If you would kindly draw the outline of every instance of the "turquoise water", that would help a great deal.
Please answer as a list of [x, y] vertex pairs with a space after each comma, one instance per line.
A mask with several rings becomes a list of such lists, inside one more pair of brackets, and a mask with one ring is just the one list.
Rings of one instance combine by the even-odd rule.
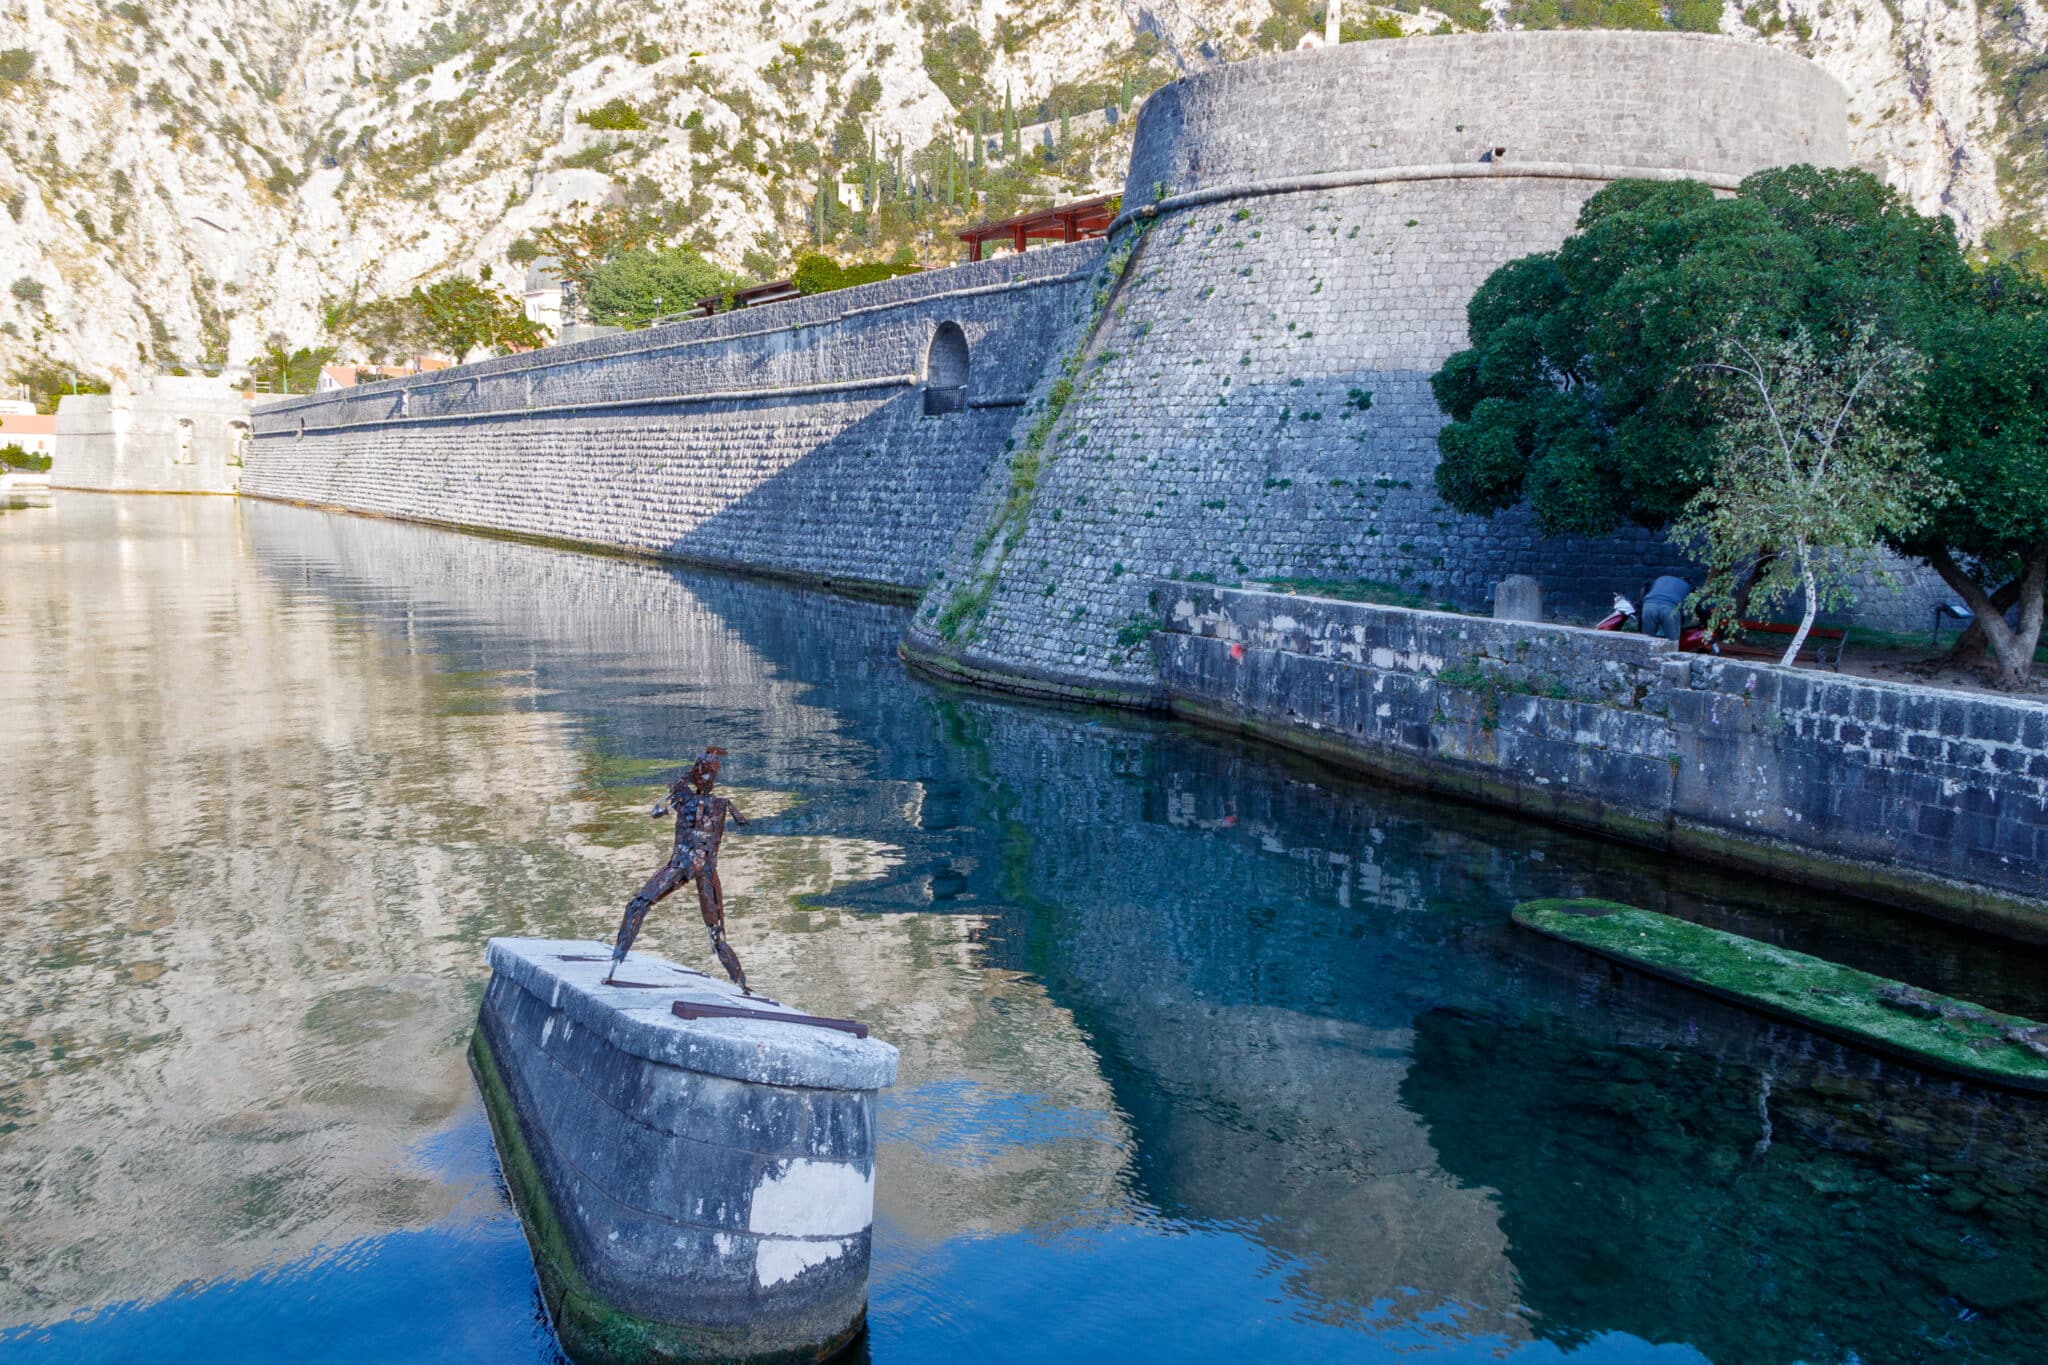
[[[491, 933], [603, 936], [664, 845], [643, 807], [662, 776], [707, 741], [732, 749], [727, 781], [752, 822], [727, 844], [733, 938], [753, 978], [779, 998], [866, 1021], [903, 1050], [902, 1081], [884, 1100], [868, 1359], [1011, 1360], [2031, 1361], [2048, 1326], [2048, 1108], [1876, 1061], [1581, 959], [1513, 931], [1506, 913], [1530, 895], [1606, 895], [1708, 920], [2040, 1017], [2048, 1008], [2041, 956], [1914, 920], [1357, 783], [1289, 758], [1147, 718], [1018, 704], [912, 679], [894, 658], [900, 611], [787, 588], [252, 502], [63, 496], [0, 512], [0, 985], [0, 1360], [554, 1360], [556, 1354], [462, 1058]], [[696, 963], [702, 939], [666, 906], [649, 921], [649, 944]]]

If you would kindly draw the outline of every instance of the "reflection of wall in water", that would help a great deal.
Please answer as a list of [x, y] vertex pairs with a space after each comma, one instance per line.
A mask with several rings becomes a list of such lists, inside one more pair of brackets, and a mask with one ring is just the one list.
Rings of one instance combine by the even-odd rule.
[[[900, 1084], [884, 1101], [885, 1154], [877, 1208], [895, 1230], [927, 1238], [1112, 1217], [1129, 1144], [1085, 1039], [1038, 985], [987, 965], [973, 938], [981, 919], [969, 914], [853, 914], [843, 907], [853, 882], [865, 908], [929, 910], [927, 864], [946, 860], [926, 829], [924, 772], [940, 746], [892, 657], [903, 613], [892, 608], [744, 580], [680, 574], [651, 566], [258, 503], [244, 509], [258, 559], [275, 582], [307, 585], [463, 669], [480, 671], [563, 719], [572, 742], [627, 762], [604, 770], [624, 814], [625, 857], [639, 874], [662, 853], [668, 828], [637, 814], [670, 762], [710, 740], [731, 747], [726, 786], [759, 827], [733, 832], [721, 861], [734, 937], [754, 982], [822, 1013], [859, 1017], [903, 1050]], [[1057, 1117], [1055, 1136], [1032, 1147], [1005, 1141], [1001, 1124], [962, 1121], [974, 1134], [924, 1132], [911, 1093], [932, 1085], [946, 1088], [945, 1115], [1026, 1096]], [[642, 946], [706, 967], [693, 894], [686, 889], [651, 915]], [[578, 909], [577, 933], [602, 937], [633, 875]]]
[[2038, 1218], [2048, 1140], [2048, 1113], [2039, 1102], [1933, 1081], [1856, 1056], [1693, 999], [1661, 1029], [1614, 1027], [1631, 1013], [1609, 988], [1581, 991], [1582, 1009], [1559, 1020], [1433, 1009], [1417, 1018], [1415, 1064], [1400, 1094], [1428, 1125], [1443, 1165], [1463, 1183], [1493, 1190], [1537, 1334], [1568, 1347], [1612, 1331], [1689, 1344], [1713, 1361], [1925, 1359], [1932, 1341], [1959, 1359], [2032, 1359], [2048, 1323], [2048, 1283], [2039, 1270], [2048, 1249]]
[[0, 1145], [0, 1178], [20, 1196], [0, 1220], [9, 1273], [0, 1289], [0, 1320], [41, 1319], [112, 1300], [154, 1296], [190, 1279], [234, 1274], [448, 1213], [466, 1193], [403, 1156], [469, 1102], [459, 1047], [482, 927], [554, 928], [565, 904], [633, 877], [641, 860], [557, 830], [585, 819], [583, 762], [556, 715], [505, 706], [350, 621], [345, 611], [250, 572], [233, 502], [209, 499], [121, 500], [59, 495], [45, 540], [21, 522], [0, 546], [14, 600], [41, 604], [26, 652], [35, 673], [66, 684], [0, 696], [0, 803], [37, 838], [9, 848], [0, 893], [11, 944], [26, 961], [0, 1005], [0, 1033], [35, 1044], [11, 1058], [0, 1092], [15, 1130]]

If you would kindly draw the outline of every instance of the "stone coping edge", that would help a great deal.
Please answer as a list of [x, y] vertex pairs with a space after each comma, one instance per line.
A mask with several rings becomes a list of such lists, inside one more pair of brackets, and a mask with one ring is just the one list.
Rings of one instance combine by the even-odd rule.
[[[895, 1083], [898, 1050], [886, 1042], [810, 1025], [763, 1020], [716, 1018], [682, 1021], [669, 1012], [672, 1002], [686, 998], [776, 1012], [779, 1008], [758, 997], [743, 997], [736, 989], [693, 972], [670, 989], [609, 988], [598, 985], [609, 959], [610, 947], [597, 942], [493, 937], [486, 953], [491, 970], [563, 1014], [572, 1024], [592, 1030], [621, 1053], [700, 1074], [777, 1087], [861, 1091], [875, 1091]], [[644, 980], [663, 971], [681, 970], [659, 958], [635, 954], [624, 966], [625, 980]], [[595, 962], [545, 962], [567, 955], [598, 958]]]
[[642, 1365], [648, 1361], [745, 1360], [754, 1365], [789, 1365], [828, 1359], [856, 1339], [866, 1325], [864, 1311], [840, 1337], [813, 1350], [751, 1352], [741, 1334], [664, 1323], [634, 1316], [611, 1305], [593, 1290], [574, 1265], [567, 1239], [528, 1145], [481, 1024], [473, 1031], [467, 1059], [482, 1100], [502, 1174], [516, 1208], [541, 1288], [543, 1301], [565, 1354], [578, 1365]]
[[1784, 947], [1638, 907], [1594, 898], [1525, 900], [1514, 908], [1511, 920], [1522, 929], [1768, 1017], [1782, 1020], [1917, 1068], [1962, 1076], [1981, 1083], [2035, 1093], [2048, 1093], [2048, 1064], [2020, 1036], [2038, 1035], [2041, 1024]]
[[1378, 184], [1449, 180], [1534, 178], [1610, 182], [1626, 178], [1662, 181], [1698, 180], [1716, 190], [1735, 191], [1743, 177], [1725, 173], [1607, 163], [1507, 162], [1433, 163], [1401, 167], [1365, 168], [1215, 186], [1166, 197], [1155, 202], [1124, 210], [1109, 224], [1108, 236], [1136, 220], [1153, 218], [1169, 212], [1237, 199], [1309, 192]]
[[[1055, 274], [1018, 276], [1010, 279], [860, 303], [817, 319], [789, 319], [747, 330], [714, 330], [633, 346], [605, 346], [613, 338], [598, 338], [456, 366], [390, 381], [390, 387], [377, 386], [377, 392], [426, 390], [512, 374], [531, 374], [603, 361], [684, 350], [703, 345], [785, 334], [807, 328], [832, 327], [852, 318], [919, 305], [1079, 282], [1097, 267], [1092, 259], [1086, 266]], [[255, 413], [273, 416], [361, 396], [355, 387], [324, 393], [281, 396], [254, 409]], [[838, 292], [881, 291], [912, 277], [901, 276]], [[803, 298], [753, 306], [745, 312], [773, 310], [807, 301]], [[696, 328], [707, 319], [693, 319], [665, 326]], [[957, 265], [922, 273], [927, 277], [961, 267]], [[1079, 244], [1058, 243], [1040, 251]]]
[[970, 663], [954, 653], [928, 644], [908, 631], [899, 642], [897, 654], [909, 668], [933, 678], [1031, 698], [1117, 707], [1126, 710], [1157, 711], [1166, 709], [1167, 699], [1160, 688], [1074, 681], [1029, 668]]
[[480, 409], [456, 413], [412, 414], [402, 413], [314, 425], [299, 417], [296, 424], [257, 434], [259, 439], [297, 438], [310, 433], [327, 433], [379, 427], [559, 415], [582, 415], [649, 407], [725, 403], [749, 403], [883, 388], [916, 386], [919, 382], [917, 375], [899, 374], [852, 380], [754, 389], [724, 390], [530, 406]]

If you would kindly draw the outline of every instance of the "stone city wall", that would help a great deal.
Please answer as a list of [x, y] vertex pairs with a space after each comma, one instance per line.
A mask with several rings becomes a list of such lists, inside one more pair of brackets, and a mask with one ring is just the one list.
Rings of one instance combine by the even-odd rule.
[[1153, 645], [1164, 691], [1174, 712], [1246, 731], [1408, 784], [1446, 792], [1642, 843], [1932, 911], [2037, 941], [2048, 941], [2048, 705], [1687, 655], [1660, 638], [1180, 583], [1152, 584], [1167, 627]]
[[[243, 491], [260, 497], [576, 542], [737, 569], [912, 593], [924, 585], [1035, 380], [1072, 276], [1100, 255], [1099, 242], [1059, 247], [368, 386], [263, 405]], [[941, 331], [965, 343], [967, 366], [955, 411], [927, 414], [929, 392], [943, 408], [953, 388]]]
[[251, 403], [222, 380], [199, 377], [156, 376], [139, 391], [122, 390], [106, 395], [64, 395], [57, 406], [57, 449], [50, 474], [51, 487], [100, 491], [195, 493], [234, 493], [241, 475], [252, 432]]
[[[1058, 355], [1019, 421], [1018, 456], [993, 471], [912, 626], [907, 652], [930, 667], [1023, 690], [1151, 701], [1157, 685], [1148, 652], [1131, 645], [1152, 579], [1200, 574], [1220, 581], [1370, 578], [1465, 608], [1482, 604], [1506, 574], [1535, 574], [1554, 608], [1585, 614], [1677, 563], [1670, 550], [1641, 532], [1590, 541], [1540, 538], [1519, 514], [1479, 520], [1449, 513], [1432, 490], [1441, 417], [1428, 378], [1466, 339], [1466, 301], [1497, 265], [1562, 241], [1586, 198], [1618, 176], [1697, 177], [1726, 189], [1756, 170], [1791, 162], [1843, 165], [1847, 155], [1844, 92], [1830, 77], [1798, 57], [1708, 36], [1536, 31], [1361, 43], [1224, 66], [1161, 88], [1141, 108], [1121, 227], [1111, 246], [1122, 276], [1074, 297]], [[1892, 624], [1926, 622], [1915, 597]]]

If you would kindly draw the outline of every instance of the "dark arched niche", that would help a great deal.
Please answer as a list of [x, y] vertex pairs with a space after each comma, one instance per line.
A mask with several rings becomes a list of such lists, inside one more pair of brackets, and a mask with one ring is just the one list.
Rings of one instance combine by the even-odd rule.
[[957, 322], [946, 321], [936, 329], [928, 350], [925, 369], [925, 392], [924, 409], [927, 415], [961, 412], [966, 408], [969, 377], [969, 350], [964, 332]]

